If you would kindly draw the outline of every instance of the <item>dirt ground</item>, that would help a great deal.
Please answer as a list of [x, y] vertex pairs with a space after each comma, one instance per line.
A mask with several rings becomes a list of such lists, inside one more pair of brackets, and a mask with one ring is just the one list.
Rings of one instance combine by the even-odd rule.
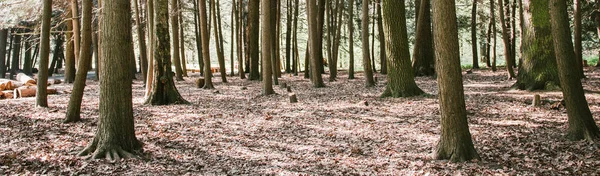
[[[88, 81], [82, 108], [83, 123], [62, 124], [70, 94], [66, 93], [49, 96], [50, 108], [34, 108], [34, 98], [0, 101], [0, 174], [39, 174], [62, 175], [81, 174], [104, 175], [178, 175], [219, 174], [238, 175], [242, 174], [259, 175], [444, 175], [452, 174], [483, 175], [497, 174], [502, 175], [600, 175], [600, 150], [596, 145], [580, 141], [573, 142], [566, 139], [567, 117], [564, 107], [553, 107], [552, 102], [561, 100], [562, 93], [558, 91], [529, 92], [509, 89], [516, 80], [506, 80], [506, 71], [495, 72], [479, 70], [471, 74], [463, 73], [469, 123], [475, 146], [482, 160], [463, 163], [452, 163], [432, 159], [432, 154], [440, 133], [440, 116], [436, 80], [429, 77], [417, 77], [417, 83], [428, 95], [410, 98], [378, 98], [384, 88], [385, 76], [377, 74], [379, 86], [365, 89], [361, 73], [356, 80], [348, 80], [344, 71], [337, 82], [326, 82], [327, 88], [312, 88], [309, 80], [284, 74], [280, 81], [287, 83], [298, 96], [299, 103], [290, 104], [285, 89], [274, 87], [278, 95], [260, 96], [260, 82], [228, 77], [229, 83], [221, 83], [220, 78], [214, 78], [216, 90], [202, 90], [194, 87], [195, 74], [176, 84], [181, 93], [192, 105], [150, 106], [144, 104], [142, 81], [134, 82], [134, 109], [136, 136], [144, 143], [144, 159], [130, 159], [112, 163], [105, 160], [86, 160], [75, 155], [92, 139], [97, 127], [99, 82]], [[585, 72], [588, 78], [584, 82], [587, 99], [596, 122], [600, 122], [600, 70], [590, 69]], [[540, 94], [546, 104], [536, 108], [530, 105], [534, 94]], [[61, 92], [70, 92], [71, 84], [54, 85]]]

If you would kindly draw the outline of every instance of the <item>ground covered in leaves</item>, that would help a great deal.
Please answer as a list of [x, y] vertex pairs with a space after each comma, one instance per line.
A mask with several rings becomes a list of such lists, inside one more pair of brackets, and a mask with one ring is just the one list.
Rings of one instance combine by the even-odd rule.
[[[280, 81], [290, 85], [300, 103], [289, 103], [286, 90], [276, 86], [277, 95], [260, 96], [260, 83], [228, 77], [229, 83], [222, 83], [215, 77], [217, 90], [204, 90], [193, 87], [196, 75], [176, 83], [180, 92], [192, 105], [150, 106], [144, 105], [143, 86], [139, 80], [134, 83], [134, 109], [136, 135], [144, 144], [143, 159], [128, 159], [113, 163], [105, 160], [86, 160], [75, 155], [92, 139], [97, 126], [98, 108], [98, 82], [88, 81], [82, 111], [83, 122], [71, 124], [60, 123], [65, 115], [71, 85], [56, 85], [63, 94], [49, 96], [50, 108], [34, 108], [34, 98], [0, 101], [0, 174], [49, 174], [53, 175], [90, 174], [133, 174], [154, 175], [209, 174], [296, 175], [300, 174], [321, 175], [369, 175], [373, 174], [392, 175], [457, 174], [480, 175], [499, 174], [504, 175], [529, 174], [552, 175], [598, 175], [600, 171], [600, 151], [596, 145], [580, 141], [573, 142], [566, 139], [567, 117], [565, 109], [555, 103], [561, 100], [562, 93], [558, 91], [529, 92], [509, 89], [516, 80], [507, 80], [506, 72], [493, 72], [486, 70], [479, 70], [469, 74], [464, 73], [465, 96], [471, 132], [481, 160], [461, 163], [433, 160], [431, 155], [440, 134], [439, 112], [436, 79], [427, 77], [417, 78], [417, 83], [428, 95], [410, 98], [378, 98], [384, 88], [386, 76], [378, 75], [378, 87], [365, 89], [361, 73], [356, 80], [348, 80], [345, 73], [335, 82], [328, 82], [326, 88], [312, 88], [309, 80], [284, 74]], [[588, 78], [584, 82], [587, 98], [596, 121], [600, 123], [600, 70], [590, 69], [585, 72]], [[530, 106], [534, 94], [540, 94], [545, 104], [539, 107]]]

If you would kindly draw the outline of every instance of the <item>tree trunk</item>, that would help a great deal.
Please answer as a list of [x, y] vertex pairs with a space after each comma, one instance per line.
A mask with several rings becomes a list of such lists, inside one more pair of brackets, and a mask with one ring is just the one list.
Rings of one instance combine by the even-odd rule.
[[240, 79], [245, 79], [246, 77], [245, 75], [243, 54], [245, 50], [243, 50], [243, 32], [244, 30], [242, 26], [243, 22], [242, 21], [243, 11], [244, 13], [243, 6], [243, 0], [238, 0], [239, 5], [237, 9], [236, 16], [236, 23], [237, 33], [236, 31], [237, 39], [237, 48], [238, 66], [238, 70], [240, 77]]
[[147, 76], [148, 62], [146, 50], [146, 45], [144, 27], [141, 23], [140, 12], [140, 8], [138, 4], [138, 0], [133, 0], [134, 2], [135, 18], [135, 23], [137, 27], [138, 45], [141, 63], [141, 67], [142, 77], [143, 82], [146, 83]]
[[248, 50], [250, 61], [250, 69], [249, 80], [260, 80], [259, 65], [259, 47], [258, 43], [259, 35], [259, 0], [249, 0], [249, 5], [248, 10], [249, 8], [248, 23], [248, 34], [247, 32], [248, 40]]
[[[201, 37], [199, 26], [200, 26], [199, 17], [199, 10], [197, 0], [193, 0], [194, 6], [194, 10], [195, 10], [194, 14], [195, 32], [195, 39], [198, 58], [199, 70], [201, 70], [205, 67], [204, 66], [202, 51], [202, 46]], [[201, 76], [202, 75], [202, 71], [200, 71]]]
[[494, 0], [490, 0], [490, 11], [491, 19], [492, 31], [491, 35], [493, 42], [491, 50], [492, 52], [491, 59], [491, 67], [494, 72], [497, 70], [496, 57], [497, 56], [496, 52], [497, 34], [495, 16], [496, 11], [494, 10], [495, 8]]
[[[79, 63], [80, 51], [80, 45], [81, 41], [80, 36], [80, 21], [78, 0], [71, 0], [70, 4], [71, 10], [73, 29], [72, 27], [73, 35], [74, 55], [75, 65], [78, 61]], [[76, 65], [72, 66], [75, 67], [75, 66]]]
[[[231, 32], [230, 39], [231, 37], [230, 48], [230, 76], [235, 76], [235, 71], [234, 73], [235, 65], [234, 54], [235, 46], [235, 42], [233, 42], [237, 40], [236, 33], [236, 29], [240, 26], [235, 25], [237, 20], [236, 21], [237, 14], [236, 9], [237, 11], [237, 5], [235, 0], [233, 0], [232, 3], [232, 9], [231, 24], [230, 22], [231, 28]], [[239, 53], [239, 48], [238, 51]]]
[[130, 1], [113, 1], [107, 0], [103, 2], [104, 14], [102, 19], [102, 43], [103, 57], [102, 68], [110, 71], [101, 72], [100, 97], [98, 129], [94, 138], [80, 154], [81, 156], [91, 154], [91, 157], [96, 159], [103, 158], [110, 160], [118, 160], [122, 158], [134, 157], [133, 153], [139, 154], [142, 150], [142, 144], [135, 136], [132, 99], [132, 86], [129, 60], [134, 56], [132, 48], [131, 19]]
[[6, 52], [8, 33], [8, 29], [0, 29], [0, 78], [4, 78], [6, 73], [6, 68], [5, 64], [6, 60]]
[[430, 0], [420, 0], [421, 4], [419, 6], [419, 18], [417, 25], [417, 29], [415, 45], [413, 49], [413, 60], [412, 64], [416, 76], [433, 76], [435, 73], [435, 66], [433, 44], [431, 24], [430, 5]]
[[298, 39], [297, 35], [298, 25], [298, 18], [299, 0], [294, 0], [294, 4], [293, 7], [294, 11], [293, 18], [293, 37], [292, 37], [294, 49], [293, 52], [293, 65], [292, 72], [293, 72], [295, 76], [297, 76], [300, 69], [299, 53]]
[[486, 39], [485, 49], [486, 47], [485, 54], [485, 60], [486, 66], [487, 68], [491, 68], [491, 46], [492, 42], [491, 40], [492, 32], [492, 24], [491, 20], [488, 25]]
[[[173, 79], [171, 63], [170, 48], [168, 23], [169, 15], [168, 3], [167, 0], [156, 0], [154, 6], [155, 17], [154, 20], [154, 35], [156, 39], [154, 42], [154, 77], [152, 90], [146, 101], [146, 104], [157, 105], [182, 104], [189, 104], [179, 93], [174, 83]], [[177, 24], [175, 19], [173, 26]], [[174, 45], [179, 42], [174, 41]], [[178, 35], [172, 35], [177, 38]], [[177, 31], [177, 28], [172, 31]]]
[[[320, 63], [321, 64], [318, 64], [316, 68], [319, 70], [320, 75], [325, 73], [325, 63], [323, 51], [322, 47], [323, 45], [324, 30], [325, 18], [325, 5], [326, 1], [324, 0], [317, 0], [316, 4], [317, 4], [316, 8], [318, 9], [317, 16], [317, 32], [316, 30], [318, 37], [316, 41], [315, 41], [317, 46], [318, 46], [322, 49], [320, 49], [316, 51], [319, 57], [317, 57]], [[322, 80], [322, 76], [320, 79]], [[316, 58], [311, 58], [314, 59]]]
[[[82, 39], [81, 47], [80, 51], [81, 51], [77, 69], [77, 75], [76, 75], [71, 96], [69, 102], [66, 115], [65, 123], [81, 121], [80, 115], [82, 100], [84, 92], [85, 84], [87, 77], [87, 68], [91, 61], [91, 53], [92, 25], [91, 23], [92, 19], [92, 2], [89, 0], [82, 0], [82, 34], [81, 41]], [[38, 88], [39, 91], [42, 88]]]
[[292, 72], [291, 63], [291, 47], [290, 49], [291, 44], [291, 40], [292, 22], [292, 13], [291, 0], [286, 0], [287, 9], [286, 14], [286, 30], [285, 57], [285, 71], [286, 73], [290, 73]]
[[146, 88], [145, 97], [147, 100], [150, 96], [152, 92], [154, 83], [153, 81], [156, 80], [154, 73], [155, 63], [156, 63], [156, 59], [154, 55], [155, 51], [153, 50], [157, 47], [155, 45], [156, 41], [156, 37], [155, 24], [154, 0], [148, 0], [146, 6], [147, 4], [148, 28], [148, 38], [149, 40], [147, 54], [149, 62], [148, 63], [148, 69], [147, 74], [148, 72], [146, 83]]
[[[309, 27], [308, 25], [309, 30], [310, 50], [310, 73], [311, 71], [310, 77], [313, 87], [319, 88], [325, 86], [322, 79], [320, 67], [321, 69], [323, 67], [322, 54], [322, 32], [319, 32], [319, 28], [322, 31], [322, 23], [319, 22], [319, 7], [317, 4], [317, 0], [307, 0], [308, 17]], [[321, 5], [324, 5], [322, 0], [319, 0]], [[318, 26], [321, 25], [321, 27]]]
[[[43, 107], [48, 107], [47, 94], [48, 71], [50, 48], [50, 34], [52, 10], [52, 0], [44, 0], [42, 16], [42, 23], [40, 41], [41, 46], [40, 49], [40, 59], [38, 77], [37, 83], [36, 102], [36, 106]], [[31, 67], [31, 65], [28, 66]]]
[[185, 42], [184, 23], [183, 19], [184, 17], [182, 14], [184, 8], [182, 3], [181, 0], [179, 0], [178, 5], [179, 3], [178, 14], [179, 18], [178, 23], [180, 26], [179, 25], [179, 30], [180, 46], [180, 60], [182, 68], [182, 76], [187, 77], [188, 77], [187, 70], [187, 62], [185, 53], [186, 49], [185, 46]]
[[13, 45], [12, 50], [13, 48], [10, 72], [10, 77], [8, 78], [14, 78], [14, 77], [19, 69], [20, 52], [21, 48], [21, 35], [15, 33], [18, 33], [18, 30], [16, 30], [13, 38], [14, 38]]
[[377, 3], [377, 22], [379, 38], [380, 46], [380, 61], [381, 69], [380, 73], [383, 74], [387, 74], [387, 63], [386, 50], [385, 37], [385, 33], [383, 28], [381, 4], [381, 0], [378, 0]]
[[572, 69], [579, 67], [575, 64], [579, 64], [575, 55], [571, 38], [571, 33], [569, 29], [569, 22], [567, 10], [567, 5], [565, 0], [551, 0], [550, 9], [550, 13], [554, 50], [558, 67], [559, 76], [568, 116], [568, 122], [569, 126], [568, 131], [568, 138], [571, 140], [579, 140], [584, 139], [593, 142], [600, 137], [600, 132], [594, 120], [590, 111], [589, 106], [585, 97], [582, 85], [580, 80], [579, 69]]
[[[30, 42], [31, 37], [30, 35], [26, 35], [25, 38], [28, 39], [23, 42], [24, 43], [25, 51], [23, 59], [23, 73], [24, 73], [31, 76], [33, 75], [32, 70], [32, 52], [31, 40]], [[27, 32], [29, 32], [28, 30]]]
[[[171, 12], [170, 11], [171, 16], [170, 20], [171, 24], [172, 38], [173, 48], [172, 53], [173, 51], [172, 61], [174, 65], [175, 69], [175, 76], [177, 81], [183, 81], [183, 72], [181, 64], [180, 53], [179, 31], [179, 12], [178, 14], [179, 9], [178, 0], [170, 0]], [[159, 13], [161, 12], [157, 12], [155, 13]]]
[[511, 58], [511, 47], [507, 25], [508, 24], [505, 19], [503, 0], [498, 0], [499, 4], [498, 2], [500, 16], [499, 16], [501, 24], [502, 36], [503, 41], [504, 45], [504, 55], [506, 63], [506, 68], [508, 72], [508, 79], [510, 80], [514, 78], [515, 78], [514, 68], [513, 70], [514, 65], [513, 61]]
[[211, 0], [211, 9], [213, 17], [214, 30], [215, 42], [217, 52], [219, 67], [219, 71], [221, 76], [222, 82], [227, 82], [226, 76], [225, 63], [224, 56], [222, 50], [222, 39], [220, 33], [220, 12], [217, 11], [215, 6], [217, 5], [215, 4], [219, 4], [219, 2], [215, 3], [214, 0]]
[[354, 6], [354, 0], [350, 0], [348, 27], [349, 35], [348, 39], [349, 45], [349, 66], [348, 75], [349, 73], [348, 79], [355, 79], [354, 72], [354, 64], [355, 66], [354, 59]]
[[[66, 35], [66, 48], [65, 59], [64, 82], [67, 83], [73, 83], [74, 81], [76, 72], [75, 67], [75, 49], [73, 37], [73, 33], [69, 32], [67, 32]], [[75, 22], [70, 21], [66, 23], [67, 29], [67, 31], [74, 31], [73, 23]], [[67, 15], [68, 16], [72, 16], [72, 10], [68, 10]]]
[[48, 75], [49, 77], [53, 75], [53, 74], [57, 72], [58, 66], [56, 66], [62, 63], [61, 60], [64, 59], [64, 48], [62, 47], [64, 43], [63, 36], [64, 35], [57, 34], [59, 35], [55, 35], [55, 44], [53, 52], [53, 58], [50, 67], [48, 71]]
[[538, 1], [526, 0], [524, 10], [525, 8], [524, 17], [522, 44], [522, 53], [523, 61], [520, 65], [519, 69], [517, 83], [514, 85], [519, 89], [533, 91], [531, 90], [554, 89], [559, 85], [559, 81], [553, 47], [549, 14], [548, 9], [548, 1]]
[[369, 46], [369, 6], [369, 0], [363, 0], [362, 7], [362, 40], [363, 62], [363, 66], [365, 75], [366, 83], [366, 87], [371, 87], [375, 86], [375, 83], [373, 77], [373, 72], [371, 64]]
[[404, 3], [396, 3], [384, 0], [382, 5], [383, 15], [383, 20], [385, 24], [383, 24], [384, 34], [379, 34], [384, 36], [387, 38], [381, 42], [385, 42], [386, 48], [388, 48], [387, 53], [382, 53], [380, 54], [389, 56], [388, 61], [390, 66], [387, 85], [382, 97], [407, 97], [419, 95], [424, 93], [416, 84], [414, 78], [414, 73], [411, 66], [406, 24], [405, 9]]
[[262, 95], [269, 95], [275, 93], [272, 86], [272, 72], [271, 59], [273, 50], [271, 42], [273, 42], [273, 37], [272, 33], [274, 32], [271, 24], [274, 22], [271, 18], [273, 11], [271, 0], [261, 0], [261, 8], [262, 16], [261, 14], [262, 32], [261, 44], [262, 50], [261, 48], [262, 58]]
[[471, 32], [472, 52], [472, 58], [473, 56], [472, 65], [473, 69], [479, 69], [478, 51], [477, 42], [477, 0], [471, 0], [473, 1], [472, 4], [473, 4], [471, 14]]
[[581, 7], [582, 5], [581, 0], [574, 0], [574, 6], [575, 6], [573, 14], [574, 14], [574, 42], [575, 62], [578, 64], [575, 64], [576, 74], [580, 76], [581, 78], [585, 78], [585, 76], [583, 70], [582, 48], [582, 16]]
[[10, 72], [10, 67], [9, 69], [11, 62], [12, 50], [14, 39], [13, 31], [15, 30], [9, 29], [9, 41], [8, 45], [9, 48], [7, 52], [7, 56], [6, 60], [4, 64], [4, 68], [1, 68], [6, 72], [4, 72], [5, 74], [1, 75], [3, 79], [6, 76], [6, 73]]
[[[374, 19], [372, 20], [371, 31], [371, 38], [370, 36], [371, 42], [369, 46], [372, 48], [370, 49], [371, 57], [370, 55], [372, 69], [373, 73], [377, 73], [376, 65], [375, 60], [375, 45], [374, 47], [375, 41], [375, 33], [376, 19]], [[371, 18], [374, 18], [376, 15], [376, 10], [373, 10], [373, 13]], [[372, 5], [375, 9], [376, 5], [375, 2], [374, 1]]]
[[281, 12], [281, 1], [277, 0], [273, 0], [274, 3], [276, 3], [276, 22], [275, 26], [276, 26], [274, 35], [276, 35], [274, 43], [275, 47], [274, 48], [275, 52], [275, 57], [271, 58], [275, 60], [274, 65], [274, 67], [276, 71], [273, 73], [275, 77], [274, 79], [274, 83], [275, 85], [279, 85], [278, 80], [281, 76], [281, 67], [282, 69], [281, 62]]
[[433, 21], [436, 56], [437, 61], [436, 66], [437, 71], [445, 74], [438, 74], [437, 80], [439, 85], [439, 89], [441, 121], [441, 135], [435, 153], [435, 159], [448, 159], [453, 162], [468, 161], [472, 159], [480, 159], [474, 147], [468, 125], [466, 108], [464, 98], [464, 90], [462, 82], [460, 59], [457, 21], [454, 1], [433, 1]]
[[206, 2], [203, 0], [199, 0], [200, 16], [200, 25], [202, 44], [202, 51], [204, 62], [204, 71], [205, 85], [202, 87], [205, 89], [214, 89], [214, 87], [212, 81], [211, 63], [210, 61], [209, 40], [209, 34], [208, 23], [211, 21], [208, 21], [206, 7]]
[[278, 65], [279, 56], [278, 47], [279, 34], [278, 31], [279, 22], [278, 19], [278, 1], [276, 0], [271, 0], [270, 18], [271, 22], [266, 24], [272, 25], [270, 29], [271, 33], [269, 33], [271, 39], [270, 42], [271, 46], [270, 50], [262, 50], [265, 51], [270, 51], [267, 53], [270, 53], [271, 57], [271, 65], [270, 63], [271, 68], [272, 83], [276, 85], [279, 85], [277, 72], [280, 72], [280, 68]]

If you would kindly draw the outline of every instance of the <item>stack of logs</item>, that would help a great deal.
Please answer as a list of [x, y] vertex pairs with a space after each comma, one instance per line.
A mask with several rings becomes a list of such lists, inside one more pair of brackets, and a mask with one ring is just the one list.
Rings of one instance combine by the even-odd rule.
[[[36, 95], [37, 85], [37, 81], [31, 77], [22, 73], [16, 75], [16, 80], [0, 79], [0, 99], [13, 99], [27, 97], [33, 97]], [[62, 82], [57, 79], [52, 80], [48, 80], [48, 84], [58, 84]], [[47, 91], [48, 94], [56, 94], [57, 90], [52, 88], [48, 88]]]

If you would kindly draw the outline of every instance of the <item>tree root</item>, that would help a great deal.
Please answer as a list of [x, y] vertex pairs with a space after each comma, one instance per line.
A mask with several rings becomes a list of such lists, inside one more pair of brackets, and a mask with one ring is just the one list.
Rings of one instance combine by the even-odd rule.
[[122, 159], [127, 159], [131, 158], [136, 159], [140, 159], [137, 155], [124, 150], [119, 146], [109, 147], [97, 148], [93, 145], [91, 145], [87, 147], [81, 152], [78, 155], [82, 157], [87, 156], [85, 159], [105, 159], [111, 162], [117, 162], [121, 160]]

